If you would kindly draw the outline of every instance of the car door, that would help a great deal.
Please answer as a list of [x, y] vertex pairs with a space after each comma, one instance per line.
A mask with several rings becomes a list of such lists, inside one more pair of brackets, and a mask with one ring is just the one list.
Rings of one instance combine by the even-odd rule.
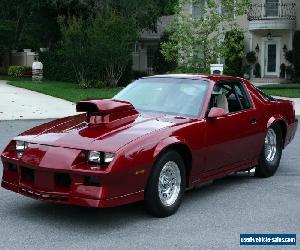
[[219, 82], [227, 99], [229, 111], [226, 115], [216, 118], [206, 118], [205, 151], [205, 168], [209, 171], [214, 171], [221, 168], [230, 168], [234, 164], [253, 160], [257, 151], [257, 147], [261, 145], [259, 131], [260, 130], [259, 125], [260, 120], [256, 110], [252, 102], [249, 94], [242, 82], [235, 82]]

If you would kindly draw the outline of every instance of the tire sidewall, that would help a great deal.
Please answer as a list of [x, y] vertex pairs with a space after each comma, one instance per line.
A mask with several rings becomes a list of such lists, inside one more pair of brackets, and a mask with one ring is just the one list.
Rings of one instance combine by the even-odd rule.
[[273, 124], [267, 129], [273, 129], [276, 135], [276, 153], [275, 158], [271, 161], [267, 161], [266, 157], [265, 148], [265, 143], [264, 141], [263, 147], [261, 151], [259, 162], [258, 170], [261, 174], [262, 175], [266, 177], [274, 175], [278, 168], [281, 158], [283, 146], [283, 141], [281, 129], [278, 124]]
[[[152, 172], [150, 177], [146, 188], [145, 197], [146, 207], [155, 215], [159, 217], [165, 217], [170, 215], [176, 212], [180, 205], [185, 189], [186, 181], [186, 177], [184, 163], [181, 156], [175, 151], [171, 150], [162, 154], [157, 159], [153, 166]], [[168, 206], [164, 205], [161, 201], [159, 197], [159, 193], [158, 189], [159, 183], [159, 177], [163, 167], [168, 161], [174, 161], [177, 165], [180, 171], [181, 179], [180, 190], [178, 196], [176, 200], [172, 205]]]

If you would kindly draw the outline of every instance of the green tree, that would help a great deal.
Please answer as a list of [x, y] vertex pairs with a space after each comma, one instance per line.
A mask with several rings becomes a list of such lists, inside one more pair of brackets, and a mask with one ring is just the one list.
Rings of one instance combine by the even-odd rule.
[[146, 29], [155, 30], [157, 20], [160, 16], [165, 15], [169, 15], [174, 14], [176, 7], [178, 3], [178, 0], [143, 0], [141, 3], [141, 0], [46, 0], [49, 5], [54, 8], [58, 15], [69, 17], [76, 16], [80, 16], [84, 18], [88, 18], [95, 17], [100, 12], [104, 12], [108, 10], [112, 10], [120, 15], [125, 17], [134, 18], [137, 24], [138, 30]]
[[163, 44], [168, 41], [169, 37], [169, 35], [166, 31], [161, 38], [160, 46], [159, 47], [155, 54], [154, 61], [154, 72], [161, 74], [167, 73], [167, 72], [175, 70], [177, 66], [177, 62], [173, 61], [167, 61], [162, 53], [162, 44]]
[[225, 33], [225, 37], [223, 45], [223, 53], [225, 60], [225, 68], [224, 70], [225, 74], [236, 76], [242, 76], [242, 66], [243, 60], [245, 56], [244, 49], [244, 34], [241, 30], [235, 29], [228, 31]]
[[61, 47], [61, 53], [64, 57], [67, 62], [71, 64], [76, 78], [78, 83], [83, 85], [88, 79], [88, 75], [91, 69], [91, 66], [93, 62], [93, 55], [91, 47], [92, 43], [90, 37], [90, 28], [87, 21], [86, 23], [82, 18], [76, 18], [74, 17], [66, 22], [65, 19], [61, 18], [59, 20], [61, 27], [62, 36]]
[[208, 72], [210, 64], [216, 62], [217, 58], [223, 54], [224, 48], [222, 42], [225, 36], [225, 32], [236, 26], [234, 16], [246, 13], [249, 2], [249, 0], [238, 0], [234, 1], [230, 0], [222, 0], [222, 11], [220, 11], [219, 1], [215, 0], [207, 0], [205, 7], [201, 8], [202, 14], [195, 16], [193, 16], [183, 11], [187, 5], [196, 4], [200, 0], [180, 0], [178, 7], [179, 11], [175, 16], [174, 20], [169, 29], [171, 33], [170, 40], [162, 45], [162, 52], [168, 61], [177, 61], [186, 68], [187, 71]]
[[44, 1], [26, 0], [22, 1], [16, 0], [0, 0], [0, 47], [2, 50], [6, 50], [22, 48], [31, 48], [48, 47], [59, 39], [59, 27], [57, 23], [57, 15]]
[[85, 86], [88, 81], [100, 79], [108, 85], [112, 87], [116, 87], [127, 66], [131, 61], [131, 55], [137, 36], [135, 20], [118, 15], [111, 11], [106, 11], [97, 15], [95, 19], [85, 20], [81, 18], [72, 18], [66, 22], [64, 19], [60, 19], [62, 34], [61, 53], [72, 66], [78, 83]]
[[131, 54], [137, 39], [137, 35], [136, 22], [134, 18], [125, 17], [118, 15], [111, 11], [105, 12], [107, 13], [97, 15], [93, 23], [91, 32], [92, 38], [92, 49], [97, 61], [103, 66], [105, 78], [104, 81], [112, 87], [116, 87], [128, 64], [131, 63]]

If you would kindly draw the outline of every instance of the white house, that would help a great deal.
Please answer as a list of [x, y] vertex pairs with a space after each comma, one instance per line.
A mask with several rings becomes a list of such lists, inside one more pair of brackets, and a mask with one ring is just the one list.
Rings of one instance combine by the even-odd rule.
[[[283, 63], [288, 65], [288, 63], [285, 59], [285, 52], [292, 49], [293, 37], [295, 30], [300, 30], [300, 0], [251, 0], [251, 4], [248, 13], [245, 15], [235, 17], [238, 24], [246, 31], [245, 36], [245, 52], [255, 51], [257, 55], [259, 64], [261, 65], [261, 75], [264, 79], [265, 77], [278, 78], [280, 75], [280, 65]], [[142, 42], [145, 46], [141, 50], [139, 46], [135, 52], [135, 55], [139, 54], [139, 62], [134, 59], [134, 69], [149, 71], [149, 67], [151, 67], [151, 61], [149, 57], [151, 58], [153, 47], [149, 46]], [[201, 15], [205, 8], [206, 0], [198, 0], [185, 7], [184, 12], [193, 16]], [[166, 27], [169, 22], [164, 22], [164, 25], [160, 25], [160, 31], [152, 42], [157, 47], [159, 36]], [[143, 33], [140, 40], [143, 41]]]

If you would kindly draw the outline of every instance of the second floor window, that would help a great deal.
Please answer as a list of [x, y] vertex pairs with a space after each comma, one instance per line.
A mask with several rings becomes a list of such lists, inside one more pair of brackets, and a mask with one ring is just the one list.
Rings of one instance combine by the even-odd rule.
[[279, 15], [279, 0], [266, 0], [266, 7], [265, 5], [266, 11], [266, 16], [269, 17], [275, 17]]

